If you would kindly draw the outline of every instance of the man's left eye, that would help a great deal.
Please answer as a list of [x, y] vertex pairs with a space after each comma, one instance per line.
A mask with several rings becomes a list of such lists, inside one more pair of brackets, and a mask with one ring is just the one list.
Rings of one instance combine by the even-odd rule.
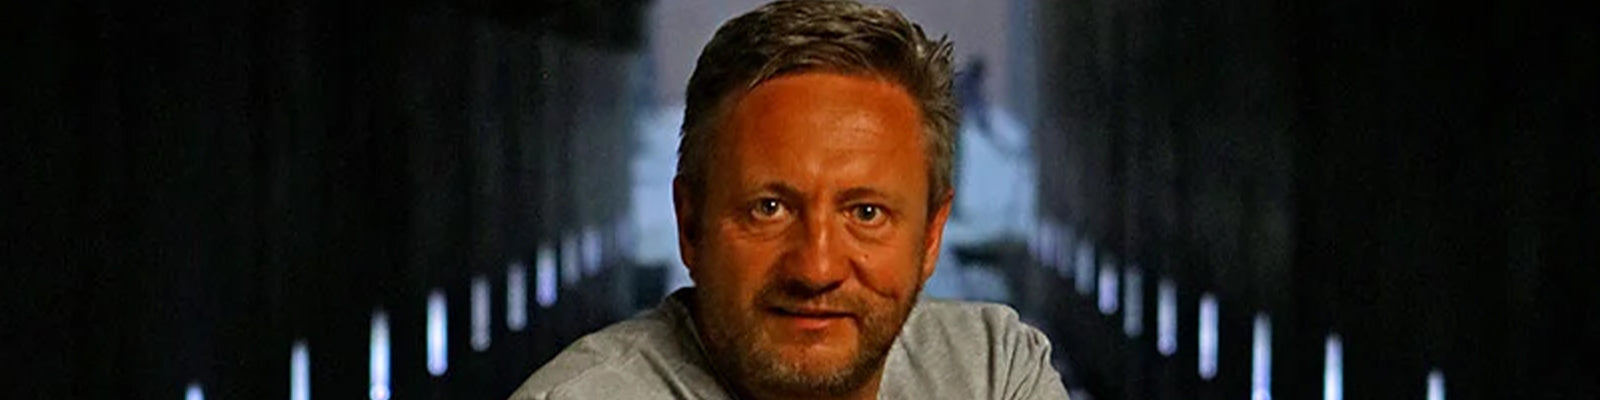
[[859, 221], [871, 223], [876, 222], [883, 219], [882, 213], [883, 211], [880, 207], [873, 205], [859, 205], [854, 207], [852, 212], [854, 217]]

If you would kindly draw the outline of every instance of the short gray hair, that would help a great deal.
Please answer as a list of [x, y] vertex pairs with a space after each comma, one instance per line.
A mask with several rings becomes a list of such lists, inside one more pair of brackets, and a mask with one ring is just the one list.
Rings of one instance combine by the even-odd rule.
[[[952, 189], [954, 135], [957, 127], [955, 101], [952, 94], [951, 43], [946, 37], [931, 41], [918, 26], [893, 9], [862, 4], [849, 0], [786, 0], [770, 3], [724, 23], [702, 51], [688, 85], [676, 174], [699, 196], [704, 196], [706, 165], [715, 128], [729, 100], [768, 80], [799, 72], [818, 71], [869, 76], [888, 80], [906, 90], [921, 111], [929, 170], [930, 205]], [[930, 206], [930, 214], [938, 208]]]

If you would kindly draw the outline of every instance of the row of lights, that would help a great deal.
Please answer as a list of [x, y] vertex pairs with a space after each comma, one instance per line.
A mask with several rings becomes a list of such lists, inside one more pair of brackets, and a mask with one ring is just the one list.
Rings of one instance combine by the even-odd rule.
[[[1119, 309], [1116, 260], [1108, 256], [1100, 265], [1097, 281], [1086, 279], [1094, 274], [1094, 248], [1085, 241], [1078, 243], [1071, 273], [1079, 294], [1086, 295], [1098, 284], [1097, 308], [1104, 315], [1111, 315]], [[389, 330], [387, 314], [380, 308], [373, 313], [369, 353], [369, 399], [387, 400], [389, 396]], [[447, 370], [447, 314], [444, 291], [435, 288], [427, 297], [427, 368], [431, 376], [442, 376]], [[1262, 400], [1271, 399], [1271, 320], [1265, 313], [1256, 313], [1253, 326], [1251, 399]], [[1198, 360], [1197, 373], [1205, 380], [1213, 379], [1217, 374], [1218, 303], [1214, 294], [1202, 293], [1199, 306]], [[580, 276], [591, 276], [599, 271], [600, 249], [597, 231], [587, 230], [580, 241], [564, 240], [562, 246], [563, 254], [574, 254], [561, 264], [562, 282], [573, 286]], [[1176, 286], [1171, 279], [1164, 278], [1158, 283], [1157, 332], [1157, 351], [1164, 356], [1172, 356], [1177, 350]], [[489, 346], [489, 295], [487, 279], [480, 275], [471, 280], [470, 291], [472, 335], [469, 342], [474, 351], [486, 351]], [[507, 267], [507, 328], [514, 332], [523, 330], [527, 325], [526, 266], [519, 262]], [[1064, 275], [1069, 272], [1065, 249], [1054, 245], [1070, 235], [1069, 231], [1053, 224], [1044, 223], [1032, 247], [1037, 258]], [[555, 256], [548, 245], [541, 245], [535, 257], [536, 288], [535, 300], [542, 307], [551, 307], [557, 300]], [[1343, 400], [1342, 341], [1338, 334], [1332, 334], [1325, 341], [1324, 400]], [[292, 400], [310, 400], [309, 349], [302, 339], [291, 346], [290, 394]], [[1142, 298], [1137, 290], [1127, 290], [1121, 300], [1126, 306], [1123, 321], [1124, 333], [1132, 338], [1142, 334]], [[1444, 400], [1444, 379], [1441, 371], [1434, 369], [1427, 375], [1426, 400]], [[1136, 266], [1122, 272], [1122, 282], [1131, 288], [1143, 288], [1143, 272]], [[199, 382], [191, 382], [185, 389], [185, 400], [204, 400], [204, 394]]]
[[[539, 246], [535, 256], [535, 302], [542, 308], [552, 307], [557, 302], [559, 266], [560, 283], [569, 286], [576, 285], [580, 278], [595, 276], [601, 271], [602, 248], [599, 230], [588, 229], [576, 239], [569, 238], [561, 243], [561, 263], [558, 267], [557, 256], [549, 244]], [[388, 314], [380, 307], [372, 312], [369, 343], [369, 400], [387, 400], [391, 397], [390, 384], [391, 341]], [[426, 297], [426, 367], [432, 377], [444, 376], [448, 369], [447, 299], [444, 290], [435, 288]], [[470, 328], [469, 346], [476, 352], [486, 352], [491, 344], [489, 280], [481, 274], [471, 278], [469, 286]], [[513, 332], [523, 331], [528, 325], [527, 278], [527, 264], [515, 262], [506, 267], [506, 312], [504, 316], [506, 327]], [[290, 353], [290, 400], [310, 400], [310, 359], [308, 343], [302, 339], [292, 343]], [[204, 400], [204, 389], [199, 381], [191, 381], [184, 389], [184, 400]]]
[[[1085, 240], [1076, 242], [1077, 247], [1057, 245], [1073, 242], [1073, 232], [1065, 226], [1046, 221], [1038, 226], [1036, 234], [1030, 240], [1030, 248], [1041, 265], [1073, 280], [1076, 293], [1085, 296], [1096, 295], [1096, 309], [1108, 317], [1119, 309], [1117, 260], [1112, 256], [1103, 254], [1096, 272], [1094, 247]], [[1204, 380], [1214, 379], [1218, 371], [1218, 327], [1219, 305], [1215, 295], [1207, 291], [1200, 296], [1198, 314], [1199, 331], [1196, 340], [1198, 356], [1197, 374]], [[1262, 311], [1254, 315], [1252, 329], [1251, 400], [1271, 400], [1271, 351], [1272, 329], [1270, 316]], [[1162, 277], [1157, 284], [1157, 351], [1164, 356], [1173, 356], [1177, 351], [1177, 286], [1170, 278]], [[1138, 265], [1131, 265], [1120, 273], [1124, 289], [1120, 305], [1124, 306], [1123, 331], [1130, 338], [1143, 334], [1143, 297], [1144, 277]], [[1325, 343], [1323, 399], [1328, 400], [1343, 400], [1342, 339], [1336, 332], [1328, 336]], [[1436, 368], [1427, 373], [1426, 400], [1444, 400], [1444, 375]]]

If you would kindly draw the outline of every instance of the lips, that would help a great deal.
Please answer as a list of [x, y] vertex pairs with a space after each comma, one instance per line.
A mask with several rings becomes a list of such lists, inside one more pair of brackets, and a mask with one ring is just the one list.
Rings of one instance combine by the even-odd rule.
[[820, 318], [840, 318], [853, 316], [855, 314], [845, 311], [836, 309], [815, 307], [802, 307], [775, 306], [769, 307], [769, 311], [779, 315], [795, 317]]
[[836, 323], [852, 318], [854, 314], [840, 309], [798, 306], [771, 306], [766, 310], [771, 313], [790, 326], [803, 331], [811, 331], [824, 329]]

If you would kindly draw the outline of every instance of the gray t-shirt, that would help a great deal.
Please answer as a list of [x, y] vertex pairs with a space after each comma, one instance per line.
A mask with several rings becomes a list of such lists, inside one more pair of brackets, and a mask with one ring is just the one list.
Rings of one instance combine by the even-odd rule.
[[[1067, 394], [1059, 376], [1050, 363], [1050, 343], [1040, 331], [1019, 321], [1017, 313], [1007, 306], [995, 304], [921, 299], [915, 307], [889, 353], [878, 395], [879, 399], [1067, 399]], [[582, 399], [733, 399], [710, 370], [695, 333], [685, 301], [692, 289], [683, 289], [666, 298], [658, 308], [579, 339], [546, 365], [539, 369], [511, 396], [512, 400]]]

